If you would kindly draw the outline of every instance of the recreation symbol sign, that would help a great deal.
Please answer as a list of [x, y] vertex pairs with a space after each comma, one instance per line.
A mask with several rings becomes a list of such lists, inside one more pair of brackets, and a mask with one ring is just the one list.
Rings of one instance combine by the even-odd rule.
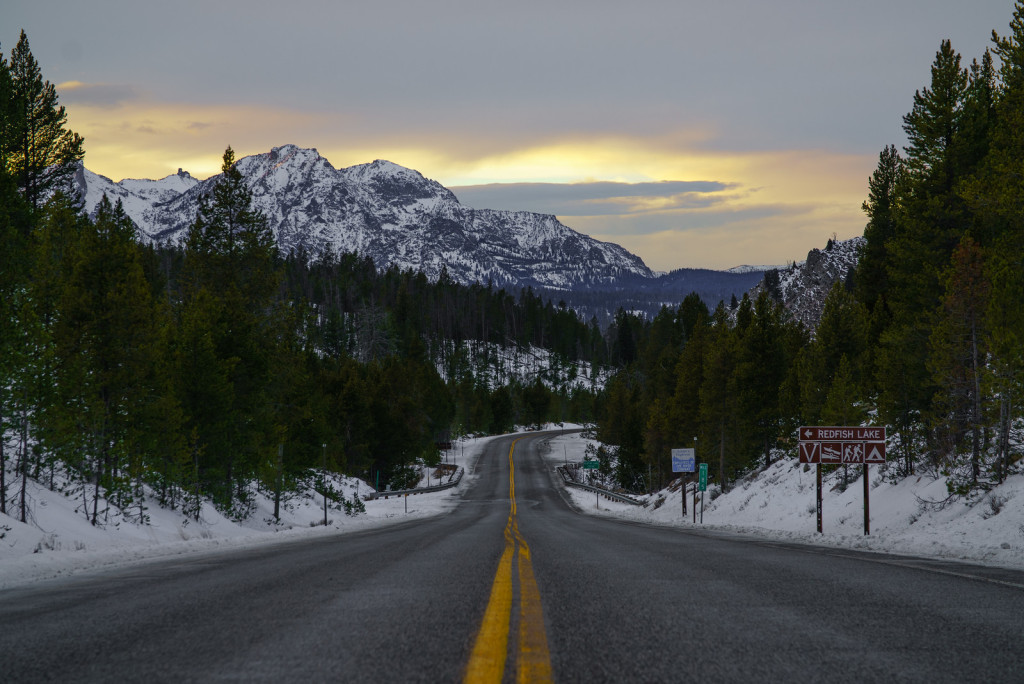
[[885, 463], [886, 445], [886, 427], [844, 426], [842, 427], [800, 427], [798, 433], [799, 463], [817, 464], [816, 490], [817, 532], [823, 533], [822, 477], [821, 464], [863, 464], [864, 510], [864, 525], [865, 535], [870, 534], [870, 522], [868, 465]]
[[847, 464], [884, 463], [886, 454], [886, 427], [800, 427], [799, 432], [799, 459], [801, 463], [816, 464]]

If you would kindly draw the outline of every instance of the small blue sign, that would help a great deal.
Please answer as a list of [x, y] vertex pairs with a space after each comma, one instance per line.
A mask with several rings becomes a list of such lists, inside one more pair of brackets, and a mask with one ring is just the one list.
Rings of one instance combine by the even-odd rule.
[[672, 463], [672, 472], [695, 472], [696, 468], [695, 457], [695, 450], [692, 448], [685, 448], [681, 449], [671, 449]]

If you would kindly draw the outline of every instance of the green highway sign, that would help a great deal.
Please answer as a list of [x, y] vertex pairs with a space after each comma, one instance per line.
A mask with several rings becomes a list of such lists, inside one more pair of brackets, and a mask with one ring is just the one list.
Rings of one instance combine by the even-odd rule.
[[698, 485], [699, 491], [706, 491], [707, 485], [708, 472], [708, 468], [707, 463], [700, 463], [699, 466], [699, 481]]
[[583, 469], [599, 469], [599, 460], [583, 460]]

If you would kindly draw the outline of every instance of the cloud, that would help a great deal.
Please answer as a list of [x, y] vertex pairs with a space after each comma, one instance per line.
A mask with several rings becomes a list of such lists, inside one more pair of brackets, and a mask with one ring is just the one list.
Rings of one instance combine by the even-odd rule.
[[776, 221], [782, 218], [796, 219], [814, 212], [814, 207], [787, 205], [756, 205], [740, 207], [723, 203], [715, 206], [699, 210], [683, 210], [677, 209], [641, 214], [627, 214], [611, 216], [594, 215], [576, 217], [571, 221], [572, 227], [589, 234], [602, 234], [613, 241], [626, 236], [650, 235], [667, 231], [683, 234], [714, 230], [719, 230], [727, 234], [738, 226]]
[[104, 108], [114, 108], [139, 98], [139, 94], [133, 86], [118, 84], [84, 83], [77, 81], [69, 81], [57, 85], [61, 102], [65, 104], [78, 104]]
[[606, 217], [579, 217], [572, 222], [572, 227], [598, 239], [616, 243], [641, 256], [652, 269], [667, 271], [681, 267], [726, 268], [744, 264], [777, 265], [803, 260], [811, 247], [822, 247], [833, 234], [843, 240], [863, 233], [862, 223], [854, 222], [844, 208], [826, 204], [792, 203], [737, 207], [725, 206], [697, 212], [678, 211], [638, 216]]
[[565, 216], [617, 215], [642, 212], [646, 209], [695, 208], [707, 207], [722, 200], [715, 195], [731, 188], [731, 184], [714, 181], [662, 181], [630, 183], [607, 181], [590, 181], [571, 183], [498, 183], [451, 187], [453, 191], [463, 204], [479, 209], [521, 210]]
[[292, 143], [302, 146], [316, 147], [323, 131], [329, 131], [330, 117], [285, 109], [273, 109], [239, 105], [221, 106], [185, 102], [169, 104], [139, 98], [110, 107], [90, 101], [68, 109], [68, 127], [86, 138], [86, 166], [91, 170], [116, 180], [124, 178], [161, 178], [183, 168], [199, 179], [219, 172], [224, 149], [230, 144], [239, 157], [266, 152], [274, 146]]
[[555, 214], [572, 229], [625, 246], [660, 271], [687, 266], [727, 267], [743, 263], [783, 263], [804, 258], [810, 246], [821, 246], [833, 232], [843, 239], [863, 231], [864, 219], [860, 206], [878, 154], [848, 154], [825, 149], [715, 150], [702, 143], [712, 131], [685, 126], [669, 135], [574, 135], [564, 138], [533, 138], [519, 144], [448, 127], [414, 134], [382, 131], [339, 113], [245, 104], [221, 105], [191, 102], [149, 102], [141, 98], [113, 107], [81, 104], [69, 109], [69, 127], [87, 138], [86, 167], [111, 178], [161, 178], [183, 168], [199, 179], [218, 172], [224, 148], [230, 143], [238, 157], [267, 152], [271, 147], [290, 143], [318, 149], [337, 169], [382, 158], [412, 168], [450, 188], [468, 206]]

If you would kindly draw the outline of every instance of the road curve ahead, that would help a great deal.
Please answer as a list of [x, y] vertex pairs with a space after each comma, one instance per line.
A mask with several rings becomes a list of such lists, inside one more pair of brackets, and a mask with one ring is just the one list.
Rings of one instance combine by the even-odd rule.
[[583, 516], [569, 506], [539, 454], [549, 434], [492, 440], [476, 465], [480, 473], [453, 514], [365, 532], [143, 565], [0, 592], [0, 682], [218, 681], [475, 682], [899, 681], [922, 682], [1022, 681], [1024, 677], [1024, 573], [923, 560], [774, 543]]

